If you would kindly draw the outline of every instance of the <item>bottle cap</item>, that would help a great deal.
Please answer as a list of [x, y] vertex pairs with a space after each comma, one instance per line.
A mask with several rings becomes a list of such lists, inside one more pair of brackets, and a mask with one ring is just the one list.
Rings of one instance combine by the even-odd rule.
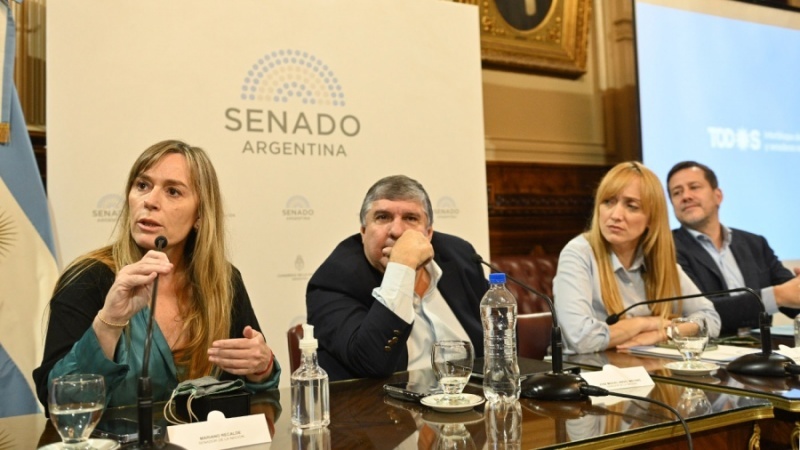
[[302, 350], [313, 350], [317, 349], [318, 343], [317, 339], [314, 338], [314, 326], [306, 323], [302, 325], [303, 331], [303, 337], [299, 343], [299, 348]]
[[491, 273], [489, 276], [489, 280], [490, 284], [496, 284], [505, 283], [506, 281], [506, 277], [505, 273]]

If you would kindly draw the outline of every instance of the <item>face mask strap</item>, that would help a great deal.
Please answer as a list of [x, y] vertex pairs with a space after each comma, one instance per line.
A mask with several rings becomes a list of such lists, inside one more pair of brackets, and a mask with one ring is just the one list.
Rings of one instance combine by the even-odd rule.
[[[194, 399], [216, 394], [236, 391], [244, 386], [244, 382], [240, 379], [230, 382], [221, 382], [215, 379], [200, 378], [196, 380], [189, 380], [182, 383], [173, 390], [169, 399], [164, 406], [163, 412], [165, 420], [174, 425], [181, 424], [191, 423], [200, 421], [192, 408], [192, 404]], [[188, 394], [186, 401], [186, 407], [189, 418], [188, 422], [183, 420], [177, 414], [175, 398]], [[214, 385], [223, 387], [214, 389]], [[197, 386], [191, 382], [198, 382]]]
[[190, 422], [199, 422], [199, 420], [194, 412], [193, 413], [192, 407], [192, 403], [195, 397], [195, 393], [192, 393], [189, 397], [187, 401], [187, 411], [190, 417]]
[[174, 400], [178, 393], [178, 389], [174, 389], [169, 399], [166, 403], [163, 410], [163, 414], [165, 419], [171, 424], [175, 425], [189, 423], [184, 421], [179, 417], [175, 411], [176, 406]]

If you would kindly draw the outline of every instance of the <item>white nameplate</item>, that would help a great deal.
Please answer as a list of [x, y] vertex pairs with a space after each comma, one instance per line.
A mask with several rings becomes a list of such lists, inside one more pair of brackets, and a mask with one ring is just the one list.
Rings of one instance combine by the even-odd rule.
[[271, 437], [265, 416], [261, 414], [256, 414], [233, 418], [225, 418], [220, 411], [211, 411], [206, 422], [176, 425], [167, 427], [169, 442], [190, 449], [224, 450], [251, 445], [271, 442]]
[[[592, 372], [586, 371], [581, 372], [581, 375], [590, 385], [600, 387], [613, 392], [619, 392], [631, 395], [646, 396], [654, 386], [654, 382], [643, 366], [632, 367], [628, 368], [621, 368], [611, 365], [605, 365], [601, 371]], [[605, 397], [591, 397], [592, 403], [610, 405], [625, 400], [624, 398], [613, 396], [607, 396]]]
[[612, 391], [630, 388], [650, 386], [655, 384], [643, 366], [639, 366], [627, 368], [621, 368], [611, 365], [605, 365], [602, 370], [593, 372], [587, 371], [581, 372], [581, 376], [591, 385], [603, 388]]

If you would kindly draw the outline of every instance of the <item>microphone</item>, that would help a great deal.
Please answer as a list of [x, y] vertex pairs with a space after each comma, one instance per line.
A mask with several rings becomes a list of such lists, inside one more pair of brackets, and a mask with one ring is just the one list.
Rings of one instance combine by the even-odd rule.
[[747, 287], [743, 287], [726, 290], [703, 293], [693, 294], [653, 300], [647, 300], [628, 306], [618, 313], [612, 314], [606, 318], [606, 322], [608, 325], [612, 325], [618, 322], [621, 317], [627, 312], [632, 309], [639, 306], [667, 302], [675, 300], [681, 300], [704, 297], [712, 297], [724, 295], [729, 295], [738, 292], [745, 292], [755, 296], [758, 300], [762, 312], [765, 311], [763, 304], [759, 295], [751, 289]]
[[[157, 296], [159, 277], [158, 275], [153, 282], [151, 297], [149, 320], [146, 333], [143, 357], [143, 364], [138, 386], [138, 442], [130, 448], [135, 449], [174, 449], [183, 450], [179, 446], [165, 442], [154, 444], [153, 439], [153, 407], [152, 386], [149, 374], [149, 363], [153, 330], [154, 314]], [[155, 240], [156, 250], [161, 251], [167, 246], [167, 238], [159, 235]]]
[[[587, 399], [586, 395], [582, 393], [580, 388], [586, 385], [586, 381], [577, 374], [563, 371], [563, 339], [552, 297], [540, 292], [523, 282], [506, 274], [507, 278], [526, 290], [545, 300], [551, 312], [553, 323], [551, 334], [551, 372], [528, 377], [521, 383], [521, 396], [539, 400], [557, 400], [566, 401]], [[495, 272], [504, 273], [500, 269], [485, 260], [477, 253], [473, 255], [473, 260], [488, 267]]]
[[766, 311], [760, 296], [752, 289], [748, 287], [743, 287], [732, 289], [652, 300], [648, 300], [636, 303], [617, 313], [607, 316], [606, 323], [610, 325], [617, 323], [622, 315], [633, 308], [638, 306], [678, 300], [682, 300], [703, 297], [713, 297], [733, 294], [739, 292], [743, 292], [751, 295], [756, 299], [761, 310], [759, 317], [759, 326], [761, 334], [761, 352], [744, 355], [729, 362], [726, 369], [730, 372], [746, 375], [780, 377], [792, 374], [797, 367], [791, 358], [772, 352], [772, 346], [770, 324], [770, 316]]

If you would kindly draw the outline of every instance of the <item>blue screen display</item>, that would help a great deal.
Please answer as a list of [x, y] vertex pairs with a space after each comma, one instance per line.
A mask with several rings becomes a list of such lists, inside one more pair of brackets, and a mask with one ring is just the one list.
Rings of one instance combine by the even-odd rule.
[[[717, 174], [723, 195], [720, 217], [725, 225], [764, 235], [781, 260], [800, 260], [800, 238], [797, 231], [800, 219], [800, 92], [800, 13], [729, 1], [713, 2], [713, 13], [689, 11], [673, 8], [669, 1], [660, 1], [660, 6], [637, 0], [635, 7], [636, 41], [642, 136], [642, 161], [664, 181], [670, 168], [681, 160], [694, 160], [710, 166]], [[753, 15], [753, 8], [760, 10], [759, 23], [745, 20]], [[776, 20], [762, 20], [763, 12], [776, 16]], [[732, 8], [745, 8], [742, 12], [728, 11]], [[672, 227], [680, 226], [672, 216]]]

